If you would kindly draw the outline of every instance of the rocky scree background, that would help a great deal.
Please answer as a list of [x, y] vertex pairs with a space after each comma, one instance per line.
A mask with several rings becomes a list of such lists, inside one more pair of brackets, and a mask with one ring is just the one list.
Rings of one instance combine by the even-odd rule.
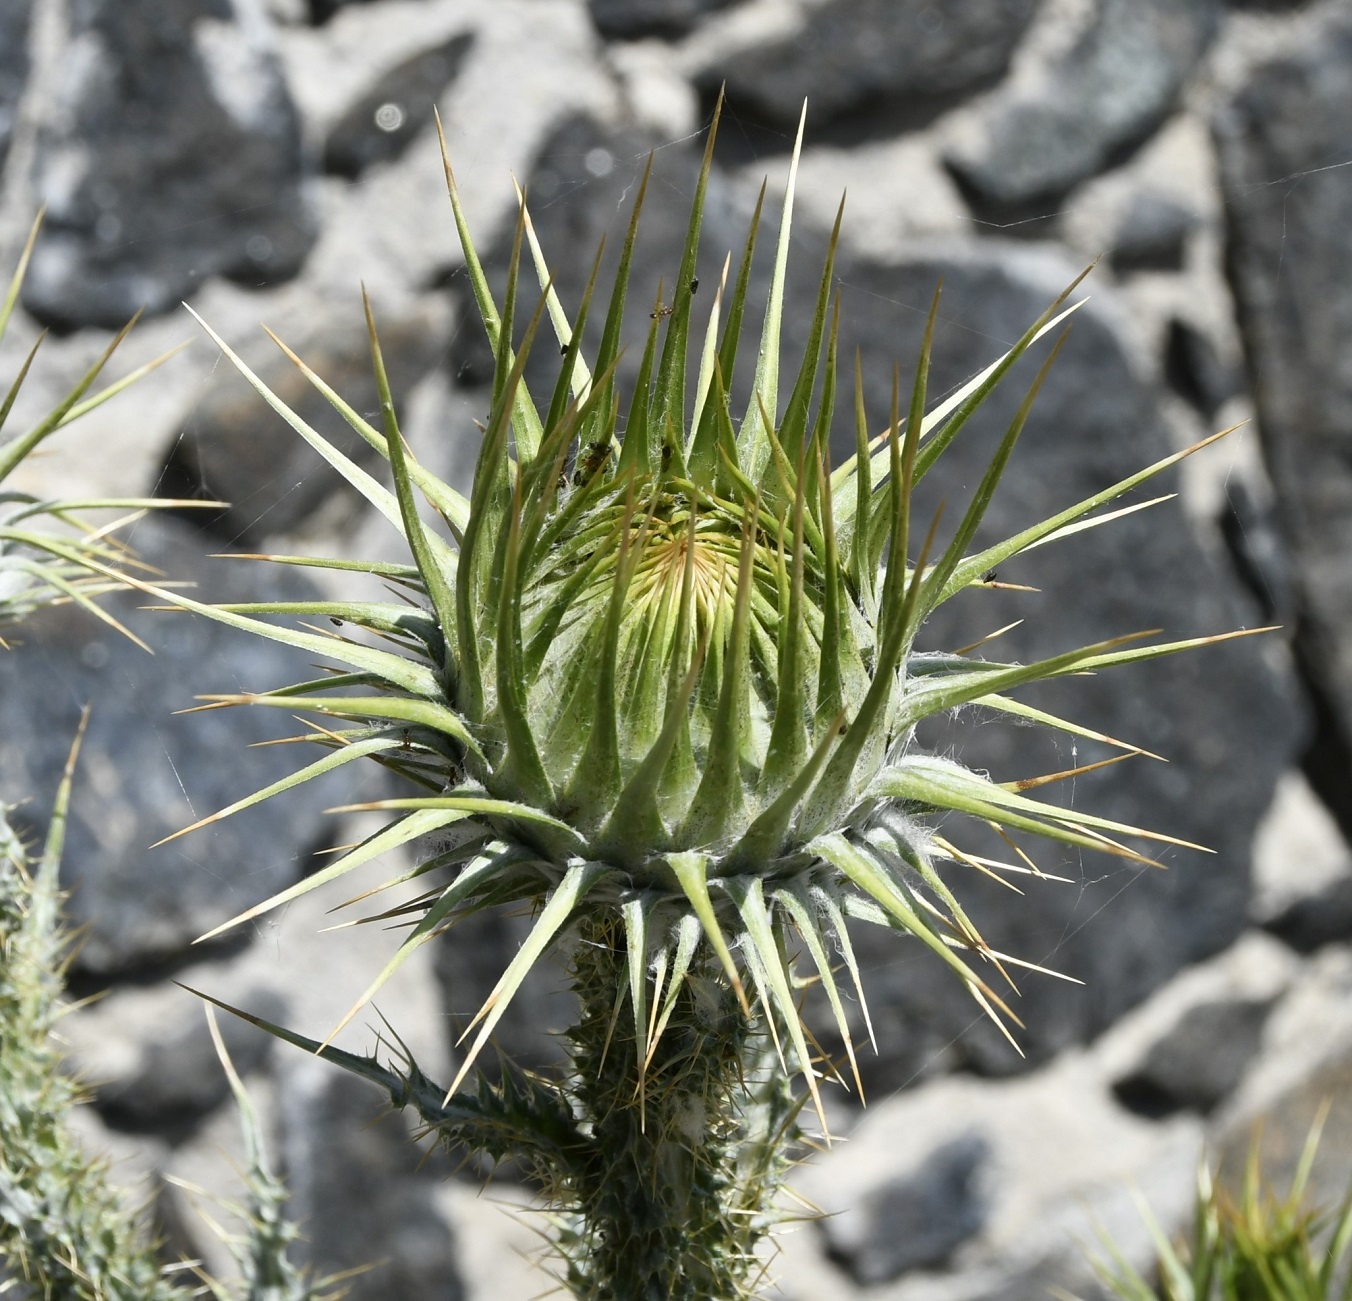
[[[1089, 260], [1104, 255], [986, 526], [994, 538], [1228, 423], [1248, 425], [1166, 485], [1180, 500], [1013, 565], [999, 579], [1038, 591], [976, 593], [928, 627], [930, 645], [961, 645], [1017, 618], [1007, 653], [1022, 658], [1149, 626], [1179, 637], [1280, 621], [1283, 633], [1072, 684], [1043, 702], [1162, 754], [1079, 779], [1063, 798], [1213, 846], [1214, 856], [1173, 853], [1165, 873], [1037, 850], [1039, 864], [1071, 884], [1033, 883], [1021, 900], [974, 877], [963, 892], [992, 943], [1085, 981], [1024, 980], [1019, 1059], [925, 957], [888, 937], [860, 935], [880, 1052], [864, 1061], [870, 1108], [838, 1096], [836, 1129], [855, 1137], [802, 1171], [801, 1191], [837, 1215], [783, 1237], [779, 1296], [913, 1301], [1027, 1299], [1056, 1284], [1094, 1295], [1081, 1245], [1102, 1222], [1142, 1265], [1151, 1255], [1129, 1188], [1144, 1190], [1167, 1227], [1187, 1217], [1201, 1145], [1234, 1161], [1258, 1116], [1279, 1182], [1321, 1097], [1335, 1098], [1325, 1154], [1352, 1147], [1352, 566], [1352, 20], [1343, 4], [1201, 0], [269, 0], [8, 0], [0, 9], [0, 255], [11, 266], [36, 208], [48, 211], [9, 356], [51, 329], [15, 420], [43, 408], [135, 309], [148, 308], [119, 365], [192, 341], [162, 373], [58, 440], [19, 485], [41, 493], [138, 492], [227, 500], [231, 507], [145, 519], [132, 539], [148, 562], [219, 600], [302, 594], [314, 581], [227, 558], [252, 549], [385, 556], [395, 542], [218, 358], [177, 304], [188, 299], [308, 419], [340, 439], [343, 431], [256, 326], [263, 319], [363, 410], [373, 408], [357, 285], [370, 287], [407, 432], [423, 459], [462, 483], [471, 469], [491, 364], [468, 302], [429, 118], [440, 107], [473, 227], [500, 271], [520, 177], [566, 303], [574, 303], [600, 236], [615, 250], [646, 153], [658, 150], [632, 313], [675, 271], [703, 124], [719, 84], [729, 87], [699, 275], [710, 296], [768, 171], [774, 210], [802, 97], [810, 101], [792, 302], [809, 303], [834, 206], [848, 189], [839, 280], [847, 357], [859, 346], [875, 425], [886, 410], [893, 361], [910, 366], [936, 279], [945, 282], [932, 388], [945, 391], [993, 359]], [[323, 1037], [393, 940], [364, 929], [322, 936], [323, 906], [298, 905], [203, 952], [191, 939], [364, 833], [323, 810], [384, 789], [355, 775], [153, 850], [150, 843], [284, 771], [296, 752], [244, 747], [287, 732], [286, 721], [242, 711], [173, 717], [197, 692], [263, 688], [299, 671], [289, 653], [120, 599], [117, 610], [157, 649], [153, 659], [68, 609], [35, 620], [0, 662], [0, 793], [40, 827], [81, 705], [94, 702], [66, 866], [74, 920], [85, 928], [72, 991], [105, 996], [69, 1020], [73, 1067], [98, 1085], [81, 1121], [130, 1182], [154, 1188], [167, 1251], [223, 1256], [171, 1175], [228, 1194], [236, 1128], [198, 1007], [171, 977]], [[356, 1297], [527, 1298], [541, 1291], [532, 1221], [507, 1171], [479, 1198], [476, 1177], [418, 1160], [399, 1123], [352, 1081], [234, 1026], [230, 1045], [268, 1116], [317, 1269], [387, 1261], [352, 1284]], [[381, 1010], [432, 1072], [520, 939], [522, 919], [505, 916], [452, 936], [381, 999]], [[975, 717], [938, 743], [1005, 778], [1102, 756]], [[501, 1028], [503, 1052], [529, 1066], [550, 1060], [569, 1009], [546, 972]], [[1019, 395], [1016, 379], [952, 457], [925, 505], [960, 497]], [[1345, 1174], [1331, 1158], [1318, 1176], [1330, 1197]], [[355, 1026], [339, 1042], [368, 1048], [371, 1030]]]

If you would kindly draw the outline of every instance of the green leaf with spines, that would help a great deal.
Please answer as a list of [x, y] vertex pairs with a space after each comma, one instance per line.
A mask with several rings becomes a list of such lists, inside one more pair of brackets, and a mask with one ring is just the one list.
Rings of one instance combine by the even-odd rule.
[[452, 637], [456, 626], [454, 596], [449, 575], [452, 571], [449, 563], [444, 568], [418, 512], [401, 432], [398, 424], [369, 299], [363, 294], [366, 321], [390, 464], [402, 521], [403, 531], [438, 623], [443, 632], [440, 669], [449, 683], [454, 677], [455, 649]]
[[[259, 393], [267, 404], [393, 525], [402, 532], [403, 523], [397, 497], [316, 431], [270, 389], [202, 318], [189, 307], [187, 309], [255, 391]], [[450, 564], [454, 555], [442, 540], [438, 539], [435, 545], [443, 552], [441, 559]]]
[[[737, 437], [738, 463], [752, 482], [758, 481], [768, 455], [767, 432], [777, 412], [780, 338], [794, 194], [806, 122], [806, 104], [804, 104], [792, 153], [781, 216], [779, 235], [748, 411]], [[762, 409], [772, 418], [767, 422], [762, 415]]]
[[[835, 256], [844, 212], [844, 201], [842, 197], [828, 241], [821, 280], [798, 375], [787, 402], [777, 435], [787, 459], [796, 465], [802, 458], [808, 430], [810, 406], [822, 364], [822, 343], [827, 334], [827, 318], [831, 300]], [[776, 499], [772, 480], [763, 475], [761, 487], [773, 509]], [[766, 422], [765, 427], [768, 433], [773, 430], [773, 422]]]
[[924, 579], [914, 613], [916, 623], [922, 622], [938, 603], [945, 584], [963, 558], [987, 510], [1025, 424], [1039, 390], [1066, 337], [1064, 331], [1058, 338], [1034, 379], [998, 447], [990, 459], [959, 526], [944, 553]]
[[844, 1007], [833, 974], [833, 965], [827, 952], [819, 923], [802, 883], [795, 881], [783, 888], [776, 889], [771, 896], [772, 902], [787, 913], [810, 955], [822, 986], [827, 996], [841, 1041], [845, 1048], [858, 1096], [863, 1099], [863, 1087], [859, 1072], [853, 1041]]
[[[267, 326], [263, 326], [264, 331], [307, 380], [329, 403], [348, 425], [384, 458], [389, 459], [389, 447], [385, 435], [366, 420]], [[405, 463], [408, 475], [434, 508], [444, 517], [458, 539], [469, 515], [470, 503], [463, 495], [420, 465], [405, 449]]]
[[668, 438], [668, 432], [683, 429], [686, 417], [685, 386], [691, 310], [694, 296], [693, 288], [704, 206], [722, 102], [721, 88], [706, 138], [704, 153], [695, 189], [679, 270], [671, 292], [672, 302], [667, 317], [666, 337], [648, 418], [649, 463], [659, 463], [664, 444], [684, 455], [683, 438]]
[[661, 315], [664, 309], [662, 281], [659, 281], [653, 310], [650, 314], [647, 336], [623, 435], [617, 470], [618, 475], [637, 474], [646, 475], [652, 473], [654, 451], [651, 427], [653, 419], [652, 385]]
[[754, 540], [749, 526], [743, 533], [731, 629], [723, 659], [717, 708], [712, 723], [703, 773], [678, 837], [687, 844], [715, 845], [722, 841], [744, 815], [745, 795], [741, 766], [747, 726], [748, 662], [748, 613], [751, 597], [751, 574]]
[[383, 736], [354, 741], [208, 816], [164, 838], [149, 848], [155, 848], [292, 789], [356, 760], [401, 746], [398, 736]]
[[558, 931], [568, 923], [578, 905], [599, 879], [610, 871], [603, 863], [578, 863], [569, 867], [559, 884], [547, 899], [529, 934], [461, 1038], [461, 1042], [478, 1026], [478, 1032], [448, 1090], [443, 1103], [452, 1097], [472, 1067], [477, 1057], [526, 976]]
[[800, 1014], [794, 999], [788, 967], [764, 897], [762, 881], [758, 876], [740, 875], [726, 878], [724, 884], [737, 907], [746, 929], [744, 950], [749, 956], [754, 955], [772, 1000], [765, 1008], [773, 1026], [776, 1018], [787, 1032], [795, 1053], [797, 1069], [804, 1079], [825, 1133], [827, 1128], [821, 1100]]
[[[491, 348], [497, 353], [504, 327], [493, 299], [483, 267], [476, 251], [460, 200], [439, 115], [434, 112], [448, 193], [472, 291]], [[516, 437], [518, 451], [524, 460], [531, 459], [538, 447], [541, 435], [540, 418], [527, 389], [519, 387], [512, 391], [510, 398], [510, 418]]]
[[115, 336], [78, 382], [56, 406], [30, 430], [0, 447], [0, 482], [4, 481], [18, 464], [64, 423], [79, 401], [94, 383], [114, 353], [134, 327], [140, 316], [139, 311]]
[[464, 819], [470, 814], [462, 808], [440, 808], [428, 810], [418, 810], [372, 834], [361, 845], [297, 883], [229, 919], [198, 937], [193, 943], [203, 943], [256, 917], [289, 903], [377, 858], [390, 850]]

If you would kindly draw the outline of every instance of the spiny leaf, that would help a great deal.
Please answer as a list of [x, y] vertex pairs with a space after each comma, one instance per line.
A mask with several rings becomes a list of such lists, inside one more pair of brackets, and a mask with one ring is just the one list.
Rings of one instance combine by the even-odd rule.
[[45, 206], [36, 216], [28, 234], [15, 271], [11, 278], [5, 297], [0, 304], [0, 340], [3, 338], [18, 299], [45, 214]]
[[858, 1096], [862, 1102], [864, 1093], [848, 1022], [834, 977], [818, 920], [801, 881], [794, 881], [773, 893], [772, 900], [789, 914], [799, 935], [807, 947], [829, 1001], [839, 1034], [846, 1051]]
[[1012, 1018], [1013, 1014], [984, 982], [936, 936], [905, 897], [894, 880], [873, 857], [854, 845], [843, 833], [831, 832], [810, 842], [807, 848], [833, 864], [870, 900], [877, 904], [902, 928], [919, 939], [961, 978], [969, 987], [984, 994]]
[[472, 1067], [479, 1053], [528, 973], [542, 955], [559, 930], [567, 924], [577, 906], [592, 886], [610, 870], [603, 864], [591, 862], [572, 865], [545, 904], [530, 933], [461, 1038], [461, 1042], [478, 1024], [479, 1030], [447, 1092], [446, 1101], [453, 1096]]
[[725, 878], [725, 885], [737, 906], [746, 928], [746, 935], [759, 960], [768, 982], [774, 1006], [767, 1014], [772, 1015], [777, 1011], [793, 1045], [799, 1070], [808, 1088], [824, 1134], [829, 1132], [805, 1036], [801, 1017], [795, 1002], [788, 973], [764, 898], [761, 878], [740, 876]]
[[718, 922], [708, 887], [708, 869], [712, 860], [708, 855], [692, 852], [666, 854], [665, 861], [670, 867], [721, 963], [743, 1011], [749, 1019], [751, 1012], [736, 964]]
[[991, 501], [1042, 384], [1067, 336], [1064, 331], [1056, 341], [1029, 388], [996, 452], [990, 459], [966, 512], [948, 548], [925, 579], [915, 611], [916, 621], [922, 622], [937, 604], [945, 583], [961, 561], [979, 526]]
[[[365, 419], [267, 326], [263, 326], [264, 331], [307, 380], [330, 404], [351, 428], [385, 458], [390, 457], [386, 437]], [[469, 515], [469, 501], [455, 489], [424, 468], [405, 451], [407, 474], [436, 510], [440, 512], [457, 536], [462, 533]], [[354, 566], [364, 566], [364, 562], [345, 562]]]
[[399, 655], [343, 640], [337, 640], [237, 615], [111, 568], [70, 544], [48, 537], [37, 541], [53, 552], [176, 607], [192, 611], [220, 623], [287, 645], [344, 663], [355, 669], [376, 674], [383, 680], [417, 697], [428, 699], [438, 695], [438, 686], [430, 670]]
[[193, 943], [203, 943], [241, 924], [303, 896], [313, 890], [343, 876], [388, 851], [470, 816], [467, 812], [459, 807], [415, 811], [371, 836], [357, 848], [320, 870], [199, 936]]
[[[798, 376], [789, 397], [777, 436], [789, 460], [797, 464], [802, 456], [812, 394], [815, 388], [821, 363], [821, 353], [831, 295], [834, 262], [844, 211], [843, 196], [829, 238], [820, 285]], [[762, 488], [772, 497], [769, 480], [762, 476]]]
[[163, 838], [149, 847], [153, 849], [239, 812], [321, 776], [341, 766], [369, 755], [396, 748], [401, 744], [397, 737], [381, 736], [352, 742], [335, 751], [238, 801]]
[[766, 310], [748, 414], [738, 435], [738, 460], [753, 481], [758, 480], [769, 454], [766, 438], [766, 425], [761, 414], [762, 407], [774, 418], [778, 404], [778, 377], [781, 323], [795, 187], [805, 128], [806, 108], [804, 104], [792, 153], [781, 218], [779, 237]]
[[83, 376], [56, 407], [27, 433], [19, 436], [0, 448], [0, 482], [4, 481], [17, 465], [51, 434], [62, 425], [75, 406], [93, 384], [113, 354], [137, 323], [142, 313], [138, 312], [117, 334]]
[[744, 809], [745, 794], [740, 769], [746, 722], [746, 700], [748, 689], [748, 621], [752, 590], [753, 537], [749, 525], [743, 534], [731, 631], [725, 652], [721, 687], [701, 779], [679, 836], [685, 843], [708, 844], [717, 842], [726, 835]]
[[456, 627], [454, 597], [444, 569], [430, 542], [430, 536], [419, 515], [404, 449], [403, 439], [398, 423], [369, 298], [363, 289], [363, 300], [373, 365], [381, 407], [387, 448], [403, 525], [404, 533], [446, 642], [443, 652], [442, 670], [449, 677], [453, 675], [454, 661], [452, 638]]
[[[552, 277], [530, 216], [524, 191], [513, 177], [513, 184], [533, 262], [555, 334], [564, 352], [565, 361], [560, 370], [560, 387], [566, 392], [570, 389], [580, 401], [591, 387], [591, 374], [580, 353], [581, 336], [586, 314], [586, 306], [596, 279], [604, 247], [604, 239], [598, 249], [577, 323], [570, 323], [552, 283]], [[552, 405], [543, 425], [544, 430], [552, 429], [559, 415]]]
[[[497, 353], [500, 347], [502, 323], [466, 220], [455, 180], [439, 112], [433, 109], [447, 188], [472, 290], [490, 346]], [[512, 426], [516, 434], [518, 453], [524, 460], [532, 458], [538, 448], [542, 432], [540, 418], [528, 391], [524, 386], [516, 386], [507, 399], [511, 408]], [[513, 359], [509, 340], [506, 353], [510, 364]]]
[[486, 859], [470, 864], [439, 895], [435, 903], [429, 907], [416, 927], [402, 942], [395, 953], [326, 1037], [321, 1047], [327, 1047], [342, 1030], [371, 1000], [405, 962], [424, 944], [440, 932], [445, 921], [455, 909], [468, 900], [481, 885], [499, 870], [496, 860]]
[[[987, 549], [970, 557], [957, 567], [939, 598], [940, 602], [971, 584], [977, 577], [1022, 552], [1059, 535], [1065, 536], [1091, 512], [1229, 434], [1237, 426], [1218, 432], [1123, 479], [1111, 486]], [[1140, 503], [1137, 510], [1152, 503]], [[1112, 517], [1105, 516], [1102, 523]]]
[[672, 289], [672, 306], [667, 325], [667, 332], [650, 411], [648, 436], [650, 455], [659, 455], [666, 428], [683, 429], [686, 417], [685, 392], [690, 317], [694, 294], [693, 287], [705, 198], [724, 95], [720, 88], [707, 136], [704, 153], [691, 207], [686, 237], [676, 281]]

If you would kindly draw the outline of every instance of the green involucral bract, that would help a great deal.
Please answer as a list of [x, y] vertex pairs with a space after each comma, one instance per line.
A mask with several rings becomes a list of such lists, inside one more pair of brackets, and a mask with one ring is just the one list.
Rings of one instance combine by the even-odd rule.
[[[382, 421], [372, 426], [293, 354], [297, 366], [389, 464], [392, 490], [358, 467], [288, 408], [212, 333], [259, 394], [383, 513], [408, 541], [408, 563], [378, 566], [286, 555], [280, 563], [368, 570], [410, 601], [208, 606], [165, 592], [177, 605], [328, 658], [338, 674], [261, 695], [211, 697], [215, 703], [261, 703], [321, 717], [311, 738], [329, 754], [216, 818], [367, 755], [408, 778], [422, 793], [369, 805], [393, 815], [385, 829], [309, 878], [227, 923], [226, 929], [344, 875], [389, 848], [432, 843], [436, 848], [399, 882], [421, 879], [415, 898], [380, 915], [410, 922], [407, 937], [352, 1010], [362, 1007], [410, 954], [478, 910], [515, 901], [534, 910], [535, 926], [479, 1013], [451, 1092], [456, 1092], [530, 968], [552, 947], [579, 935], [613, 956], [613, 1011], [598, 1020], [623, 1041], [635, 1074], [625, 1106], [654, 1107], [644, 1076], [660, 1068], [662, 1036], [699, 1025], [693, 990], [712, 979], [769, 1035], [781, 1065], [801, 1073], [814, 1099], [824, 1063], [800, 1017], [791, 937], [825, 991], [852, 1065], [854, 1052], [837, 978], [838, 960], [863, 1001], [846, 919], [890, 927], [926, 945], [999, 1021], [1009, 1017], [998, 991], [1011, 958], [991, 951], [966, 917], [950, 883], [949, 870], [1022, 871], [966, 854], [935, 827], [951, 814], [1149, 863], [1121, 840], [1150, 833], [1054, 806], [915, 747], [919, 722], [974, 703], [1133, 752], [1134, 748], [1019, 703], [1024, 685], [1182, 650], [1201, 641], [1126, 647], [1127, 637], [1021, 665], [915, 648], [918, 631], [935, 608], [1026, 549], [1122, 515], [1107, 504], [1188, 455], [1171, 456], [992, 547], [969, 550], [1047, 368], [1044, 363], [951, 534], [912, 516], [912, 490], [1022, 354], [1070, 313], [1067, 289], [1002, 358], [938, 406], [928, 406], [926, 386], [934, 312], [907, 393], [895, 385], [891, 412], [867, 416], [855, 368], [856, 455], [832, 466], [827, 445], [839, 388], [833, 230], [802, 358], [784, 386], [779, 352], [796, 147], [747, 408], [730, 408], [759, 206], [734, 280], [706, 290], [703, 338], [696, 331], [694, 270], [715, 131], [711, 129], [674, 289], [657, 291], [635, 387], [619, 391], [619, 341], [646, 172], [605, 308], [597, 307], [597, 270], [570, 318], [555, 291], [522, 199], [504, 295], [494, 298], [466, 225], [449, 163], [445, 169], [468, 276], [497, 365], [470, 497], [432, 476], [403, 442], [368, 303]], [[546, 314], [563, 352], [553, 392], [531, 394], [522, 375]], [[518, 281], [529, 258], [543, 290], [533, 318], [518, 320]], [[341, 619], [344, 632], [325, 637], [268, 616]], [[582, 356], [585, 322], [605, 312], [596, 355]], [[694, 392], [686, 391], [691, 348], [700, 359]]]

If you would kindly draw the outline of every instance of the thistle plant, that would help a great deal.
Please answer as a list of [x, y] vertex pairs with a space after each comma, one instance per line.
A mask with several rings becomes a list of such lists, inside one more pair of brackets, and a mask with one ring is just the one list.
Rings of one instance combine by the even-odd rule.
[[1125, 1301], [1352, 1301], [1352, 1184], [1338, 1207], [1331, 1210], [1314, 1205], [1309, 1196], [1309, 1186], [1329, 1105], [1326, 1101], [1315, 1118], [1285, 1196], [1279, 1197], [1269, 1189], [1262, 1171], [1258, 1136], [1251, 1143], [1238, 1198], [1219, 1184], [1205, 1162], [1199, 1168], [1193, 1228], [1189, 1240], [1173, 1243], [1143, 1200], [1139, 1207], [1157, 1247], [1157, 1281], [1149, 1281], [1134, 1269], [1111, 1240], [1103, 1236], [1106, 1257], [1095, 1262], [1095, 1270], [1111, 1295]]
[[[227, 1239], [240, 1264], [240, 1282], [229, 1289], [192, 1262], [165, 1263], [144, 1222], [144, 1208], [129, 1203], [105, 1161], [90, 1154], [72, 1124], [72, 1113], [89, 1093], [65, 1068], [57, 1027], [68, 1009], [61, 998], [75, 943], [63, 920], [59, 871], [72, 785], [87, 709], [58, 785], [43, 847], [35, 858], [11, 822], [12, 807], [0, 799], [0, 1293], [78, 1301], [166, 1301], [209, 1294], [221, 1301], [322, 1301], [333, 1279], [314, 1282], [289, 1262], [286, 1249], [298, 1232], [284, 1212], [284, 1192], [269, 1169], [253, 1110], [212, 1023], [212, 1032], [240, 1112], [248, 1158], [246, 1203], [238, 1207], [247, 1232]], [[122, 498], [44, 500], [16, 490], [0, 492], [0, 634], [48, 604], [72, 601], [144, 648], [140, 640], [97, 603], [98, 596], [127, 587], [127, 567], [145, 569], [114, 534], [149, 507], [192, 503]], [[55, 408], [24, 433], [0, 445], [0, 484], [47, 438], [114, 396], [167, 359], [168, 354], [86, 397], [106, 364], [135, 321], [131, 322]], [[0, 339], [12, 316], [38, 231], [36, 221], [0, 309]], [[39, 337], [0, 403], [1, 432], [41, 343]], [[98, 528], [86, 517], [110, 510], [119, 514]]]
[[[1014, 838], [1030, 835], [1149, 864], [1129, 840], [1182, 841], [1047, 803], [1026, 792], [1050, 777], [1000, 783], [917, 746], [922, 721], [974, 705], [1136, 754], [1136, 748], [1019, 701], [1021, 687], [1188, 649], [1218, 638], [1136, 645], [1131, 635], [1021, 665], [921, 645], [926, 617], [1017, 555], [1154, 503], [1107, 507], [1189, 453], [1168, 457], [993, 546], [972, 545], [1050, 362], [1048, 355], [959, 519], [913, 519], [912, 492], [1019, 359], [1067, 317], [1073, 285], [988, 369], [935, 406], [926, 385], [938, 295], [906, 393], [896, 379], [889, 413], [867, 413], [855, 362], [853, 456], [833, 465], [828, 444], [841, 380], [832, 271], [841, 218], [832, 231], [802, 357], [791, 375], [780, 349], [799, 127], [745, 409], [732, 409], [761, 212], [758, 203], [735, 278], [706, 291], [707, 319], [697, 330], [695, 266], [717, 123], [714, 119], [674, 281], [655, 288], [636, 381], [623, 387], [619, 364], [633, 250], [649, 174], [639, 185], [613, 284], [598, 294], [600, 254], [572, 315], [558, 297], [522, 198], [505, 286], [496, 298], [467, 227], [449, 159], [445, 172], [468, 277], [496, 364], [471, 493], [463, 496], [422, 465], [402, 438], [369, 300], [365, 305], [382, 420], [373, 426], [290, 350], [295, 365], [388, 464], [388, 487], [316, 433], [205, 327], [265, 401], [403, 535], [409, 558], [389, 565], [281, 554], [256, 559], [372, 575], [387, 599], [209, 605], [141, 583], [179, 607], [317, 655], [333, 667], [323, 677], [255, 694], [204, 697], [206, 709], [250, 702], [308, 717], [324, 756], [203, 822], [275, 796], [347, 763], [370, 757], [407, 780], [413, 793], [360, 806], [390, 815], [382, 828], [314, 874], [217, 928], [213, 935], [343, 878], [390, 850], [411, 846], [416, 862], [376, 888], [409, 890], [372, 918], [407, 928], [401, 943], [343, 1021], [354, 1016], [413, 953], [489, 908], [513, 904], [533, 914], [533, 927], [469, 1027], [455, 1077], [442, 1091], [402, 1052], [386, 1064], [266, 1026], [380, 1084], [443, 1139], [523, 1159], [553, 1209], [566, 1286], [581, 1298], [732, 1298], [753, 1293], [805, 1100], [821, 1114], [821, 1083], [859, 1084], [846, 998], [865, 1004], [849, 924], [881, 926], [929, 950], [1012, 1037], [1009, 971], [1028, 964], [988, 946], [959, 903], [961, 873], [1039, 875]], [[569, 1070], [551, 1079], [509, 1072], [497, 1086], [474, 1067], [527, 973], [551, 950], [565, 956], [579, 1007]], [[824, 1054], [799, 1007], [806, 982], [819, 983], [844, 1048], [840, 1063]], [[552, 392], [530, 393], [524, 370], [548, 315], [559, 365]], [[1007, 838], [1013, 861], [995, 861], [961, 844], [964, 817]], [[517, 303], [528, 262], [541, 282], [539, 305], [523, 327]], [[583, 355], [592, 316], [603, 321], [594, 355]]]

